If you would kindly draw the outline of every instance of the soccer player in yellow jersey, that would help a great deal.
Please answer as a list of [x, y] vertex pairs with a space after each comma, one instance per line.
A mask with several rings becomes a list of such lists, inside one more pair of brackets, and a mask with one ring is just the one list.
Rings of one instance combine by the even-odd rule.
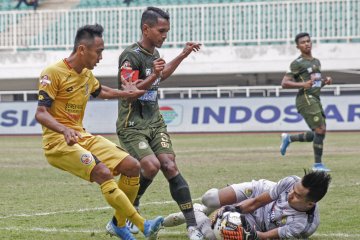
[[[136, 82], [128, 82], [124, 80], [122, 90], [114, 89], [101, 85], [91, 71], [102, 58], [102, 53], [104, 49], [104, 42], [102, 38], [103, 28], [100, 24], [82, 26], [78, 29], [75, 39], [74, 48], [70, 56], [46, 68], [41, 74], [39, 86], [39, 94], [36, 118], [43, 128], [43, 147], [46, 158], [51, 165], [88, 181], [98, 183], [105, 199], [115, 210], [115, 215], [106, 227], [108, 233], [125, 240], [135, 239], [125, 225], [125, 218], [129, 219], [140, 228], [146, 238], [154, 238], [163, 221], [163, 217], [158, 217], [152, 220], [146, 220], [138, 214], [132, 204], [137, 194], [139, 186], [140, 165], [138, 161], [112, 142], [100, 136], [94, 136], [85, 130], [82, 124], [85, 108], [90, 96], [108, 99], [114, 98], [135, 99], [141, 96], [145, 92], [136, 88]], [[118, 183], [112, 177], [121, 174]]]

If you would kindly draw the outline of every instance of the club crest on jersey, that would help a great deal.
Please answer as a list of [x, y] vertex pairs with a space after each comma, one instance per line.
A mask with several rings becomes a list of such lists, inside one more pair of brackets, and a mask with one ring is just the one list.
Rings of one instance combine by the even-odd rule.
[[250, 197], [251, 196], [253, 192], [252, 189], [248, 188], [246, 188], [244, 192], [247, 197]]
[[51, 82], [48, 76], [47, 75], [43, 75], [45, 76], [42, 76], [40, 80], [40, 84], [43, 86], [45, 86], [51, 83]]
[[310, 68], [307, 68], [308, 73], [312, 73], [313, 71], [312, 67], [308, 67]]
[[151, 73], [151, 69], [147, 68], [146, 69], [146, 76], [149, 76]]
[[80, 159], [80, 160], [83, 164], [88, 165], [92, 163], [93, 159], [92, 155], [88, 153], [85, 153], [84, 155], [83, 153]]
[[142, 141], [143, 142], [139, 142], [139, 146], [138, 144], [139, 149], [146, 149], [148, 146], [148, 144]]

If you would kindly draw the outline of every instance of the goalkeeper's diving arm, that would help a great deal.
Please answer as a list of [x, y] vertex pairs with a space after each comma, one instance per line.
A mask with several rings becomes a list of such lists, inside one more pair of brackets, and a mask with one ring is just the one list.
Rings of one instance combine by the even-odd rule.
[[[251, 213], [255, 211], [257, 209], [264, 206], [269, 203], [273, 201], [270, 196], [269, 193], [265, 192], [254, 198], [250, 198], [243, 201], [237, 204], [235, 204], [236, 208], [241, 212], [239, 213]], [[258, 239], [262, 240], [269, 239], [279, 239], [278, 228], [276, 228], [266, 232], [262, 232], [256, 231]]]

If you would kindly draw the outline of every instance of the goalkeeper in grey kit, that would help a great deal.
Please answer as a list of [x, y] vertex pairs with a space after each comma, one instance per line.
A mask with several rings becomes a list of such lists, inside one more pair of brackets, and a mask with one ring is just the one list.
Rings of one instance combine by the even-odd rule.
[[[231, 185], [221, 189], [209, 189], [202, 197], [202, 201], [203, 205], [197, 204], [194, 206], [199, 228], [206, 237], [211, 240], [216, 239], [213, 233], [209, 232], [210, 219], [206, 216], [218, 209], [213, 218], [213, 224], [224, 212], [231, 211], [236, 211], [241, 213], [245, 220], [242, 227], [238, 228], [236, 233], [223, 231], [223, 239], [235, 240], [238, 239], [261, 239], [285, 239], [298, 238], [305, 239], [312, 235], [316, 230], [320, 223], [318, 202], [324, 197], [327, 192], [331, 179], [330, 175], [323, 171], [305, 171], [305, 175], [301, 178], [297, 176], [289, 176], [282, 179], [278, 183], [263, 179], [256, 181], [247, 182]], [[179, 225], [183, 222], [180, 212], [175, 214], [171, 214], [164, 219], [164, 227]]]

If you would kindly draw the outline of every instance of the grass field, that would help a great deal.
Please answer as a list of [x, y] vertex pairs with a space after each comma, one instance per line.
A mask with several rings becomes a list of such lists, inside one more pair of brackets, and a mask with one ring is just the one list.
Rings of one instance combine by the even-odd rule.
[[[98, 186], [84, 181], [50, 166], [43, 156], [40, 136], [11, 137], [7, 136], [0, 136], [0, 239], [20, 240], [18, 239], [48, 240], [55, 239], [59, 240], [112, 239], [105, 234], [104, 226], [111, 217], [113, 212], [102, 197]], [[290, 146], [286, 157], [280, 156], [279, 149], [280, 135], [273, 133], [264, 134], [236, 134], [172, 135], [178, 163], [191, 188], [192, 197], [196, 203], [205, 191], [213, 187], [222, 187], [229, 183], [234, 183], [262, 178], [276, 181], [288, 175], [303, 176], [303, 168], [310, 167], [313, 161], [312, 146], [308, 143], [295, 143]], [[360, 208], [359, 203], [360, 193], [359, 189], [360, 183], [359, 163], [360, 149], [360, 132], [355, 133], [329, 133], [325, 141], [324, 160], [331, 171], [333, 179], [328, 193], [320, 203], [321, 224], [317, 232], [311, 239], [360, 239]], [[165, 215], [178, 210], [171, 198], [166, 181], [160, 173], [142, 199], [141, 213], [148, 219], [158, 215]], [[159, 239], [186, 239], [185, 225], [179, 227], [163, 229], [159, 234]], [[116, 136], [106, 136], [116, 142]], [[138, 234], [138, 239], [145, 239]]]

